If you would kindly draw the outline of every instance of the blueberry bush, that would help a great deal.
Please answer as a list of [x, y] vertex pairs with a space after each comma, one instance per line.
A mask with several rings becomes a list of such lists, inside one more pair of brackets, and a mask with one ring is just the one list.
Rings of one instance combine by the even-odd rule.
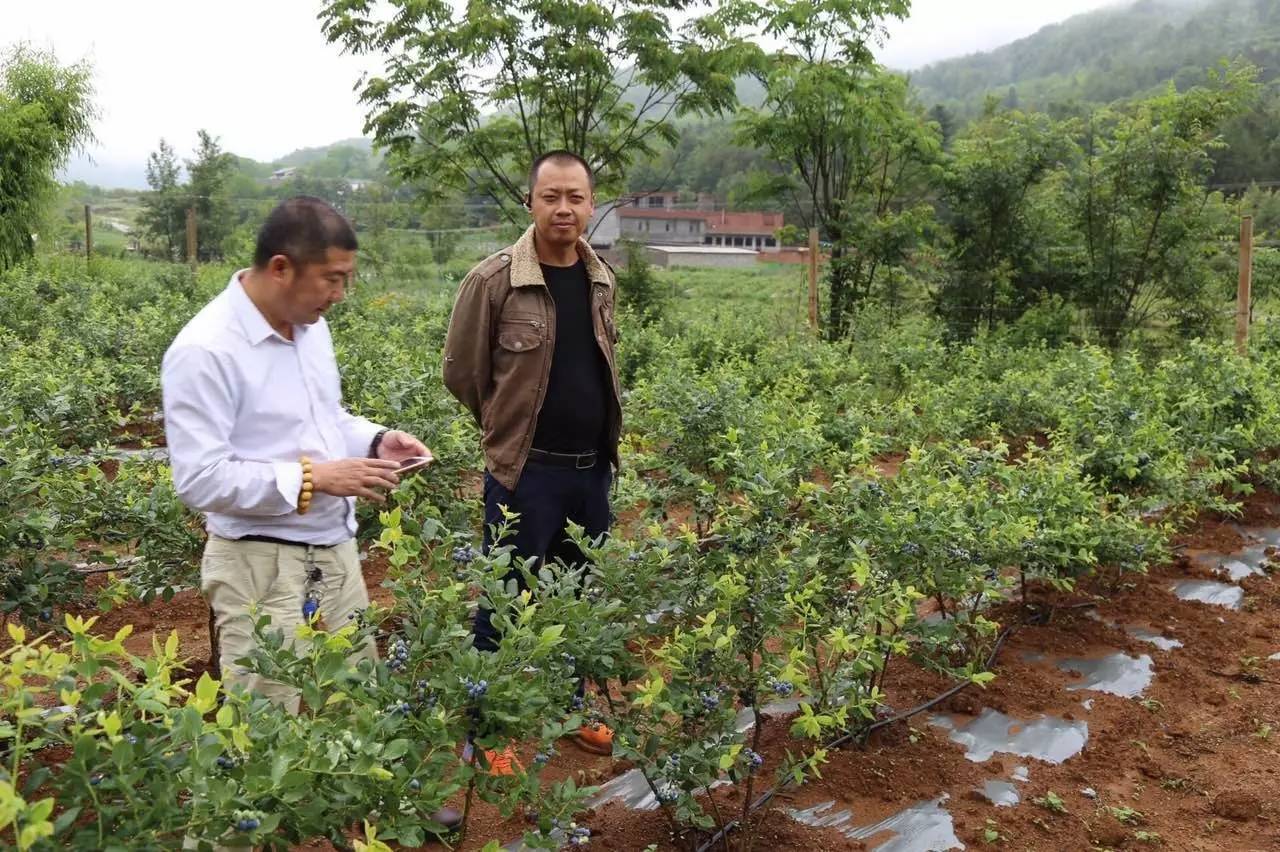
[[[959, 683], [985, 684], [995, 675], [984, 668], [1009, 612], [1030, 611], [1092, 574], [1120, 577], [1168, 560], [1170, 536], [1199, 511], [1229, 512], [1257, 483], [1278, 484], [1280, 350], [1265, 335], [1248, 359], [1213, 340], [1149, 352], [1026, 344], [1006, 333], [949, 343], [943, 327], [920, 315], [885, 324], [869, 311], [840, 344], [822, 342], [736, 307], [703, 272], [643, 324], [621, 319], [626, 418], [611, 537], [579, 543], [591, 566], [522, 564], [503, 542], [514, 516], [494, 531], [499, 546], [481, 553], [477, 431], [439, 382], [440, 351], [456, 279], [411, 282], [368, 274], [331, 318], [349, 407], [424, 437], [440, 460], [425, 474], [406, 480], [383, 508], [360, 506], [360, 550], [387, 565], [388, 600], [345, 625], [317, 623], [287, 637], [260, 622], [261, 650], [238, 664], [297, 687], [303, 702], [297, 717], [188, 669], [175, 636], [141, 654], [125, 649], [128, 629], [105, 636], [92, 619], [95, 608], [152, 605], [197, 582], [203, 531], [170, 487], [158, 402], [158, 360], [180, 325], [225, 284], [232, 270], [100, 260], [88, 274], [69, 258], [36, 258], [0, 279], [0, 613], [9, 629], [0, 656], [0, 842], [23, 849], [173, 848], [185, 841], [281, 848], [316, 837], [369, 849], [421, 844], [438, 829], [431, 817], [446, 802], [465, 812], [464, 836], [480, 801], [521, 820], [529, 848], [590, 845], [589, 831], [577, 821], [593, 789], [546, 773], [568, 734], [597, 723], [614, 729], [616, 755], [638, 767], [676, 840], [691, 849], [735, 819], [743, 824], [726, 842], [751, 847], [750, 801], [763, 787], [820, 773], [829, 742], [887, 719], [886, 677], [905, 661]], [[497, 653], [477, 653], [468, 634], [477, 606], [491, 607], [502, 637]], [[483, 753], [515, 742], [522, 764], [514, 776], [490, 775]], [[791, 740], [780, 758], [761, 741], [768, 717], [787, 718]], [[377, 648], [378, 662], [347, 663], [349, 651], [364, 644]], [[112, 570], [111, 581], [89, 588], [84, 570]], [[777, 285], [763, 274], [742, 279], [755, 288]], [[503, 579], [520, 570], [531, 593]], [[710, 794], [729, 784], [736, 798]]]

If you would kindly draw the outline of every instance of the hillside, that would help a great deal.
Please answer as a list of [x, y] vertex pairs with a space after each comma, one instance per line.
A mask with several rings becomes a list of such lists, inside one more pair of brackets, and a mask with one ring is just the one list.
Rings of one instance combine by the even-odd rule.
[[1007, 106], [1042, 110], [1070, 101], [1104, 103], [1145, 93], [1172, 80], [1181, 89], [1204, 81], [1205, 69], [1216, 65], [1223, 57], [1241, 57], [1262, 67], [1264, 81], [1280, 77], [1280, 4], [1272, 0], [1141, 0], [1130, 5], [1093, 11], [1044, 28], [1028, 37], [989, 52], [936, 63], [911, 75], [925, 104], [942, 104], [962, 118], [978, 113], [987, 95], [997, 95]]

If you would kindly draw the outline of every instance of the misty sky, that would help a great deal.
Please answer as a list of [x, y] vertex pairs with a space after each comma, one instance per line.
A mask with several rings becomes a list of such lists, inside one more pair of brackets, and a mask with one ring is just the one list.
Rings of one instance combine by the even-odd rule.
[[[321, 145], [361, 134], [364, 118], [352, 89], [365, 60], [344, 56], [323, 40], [316, 18], [318, 0], [222, 0], [216, 3], [173, 0], [0, 0], [0, 49], [19, 40], [54, 51], [63, 63], [87, 58], [93, 65], [101, 117], [95, 128], [98, 144], [89, 152], [96, 165], [78, 161], [68, 175], [108, 185], [140, 185], [143, 162], [164, 136], [185, 156], [194, 147], [197, 128], [213, 131], [227, 150], [267, 162], [298, 148]], [[915, 0], [910, 20], [893, 23], [880, 59], [892, 67], [908, 70], [935, 60], [992, 48], [1083, 11], [1114, 4], [1115, 0]]]

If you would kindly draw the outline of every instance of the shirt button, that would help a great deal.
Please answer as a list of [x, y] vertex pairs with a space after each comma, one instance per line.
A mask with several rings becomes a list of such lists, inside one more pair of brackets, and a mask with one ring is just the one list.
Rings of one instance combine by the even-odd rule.
[[517, 350], [521, 349], [523, 344], [519, 341], [515, 341], [513, 344], [513, 348]]

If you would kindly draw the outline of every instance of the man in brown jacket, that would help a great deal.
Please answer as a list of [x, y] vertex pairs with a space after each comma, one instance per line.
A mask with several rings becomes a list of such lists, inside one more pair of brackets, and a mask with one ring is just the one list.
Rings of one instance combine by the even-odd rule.
[[[470, 410], [481, 430], [485, 466], [485, 551], [492, 547], [491, 526], [503, 523], [502, 506], [518, 514], [513, 536], [502, 543], [514, 546], [515, 556], [578, 565], [586, 561], [581, 551], [567, 539], [567, 523], [581, 524], [590, 539], [606, 534], [610, 521], [608, 493], [618, 454], [621, 419], [621, 396], [614, 347], [617, 337], [614, 321], [615, 277], [582, 237], [594, 210], [594, 174], [584, 159], [568, 151], [553, 151], [538, 158], [531, 167], [527, 203], [534, 223], [514, 245], [478, 264], [460, 284], [445, 344], [444, 380], [451, 393]], [[487, 651], [496, 649], [498, 637], [489, 608], [480, 608], [473, 625], [476, 648]], [[612, 751], [612, 734], [606, 727], [585, 727], [577, 738], [584, 747], [603, 754]], [[500, 773], [508, 754], [489, 761]], [[514, 570], [508, 578], [524, 586], [522, 574]]]

